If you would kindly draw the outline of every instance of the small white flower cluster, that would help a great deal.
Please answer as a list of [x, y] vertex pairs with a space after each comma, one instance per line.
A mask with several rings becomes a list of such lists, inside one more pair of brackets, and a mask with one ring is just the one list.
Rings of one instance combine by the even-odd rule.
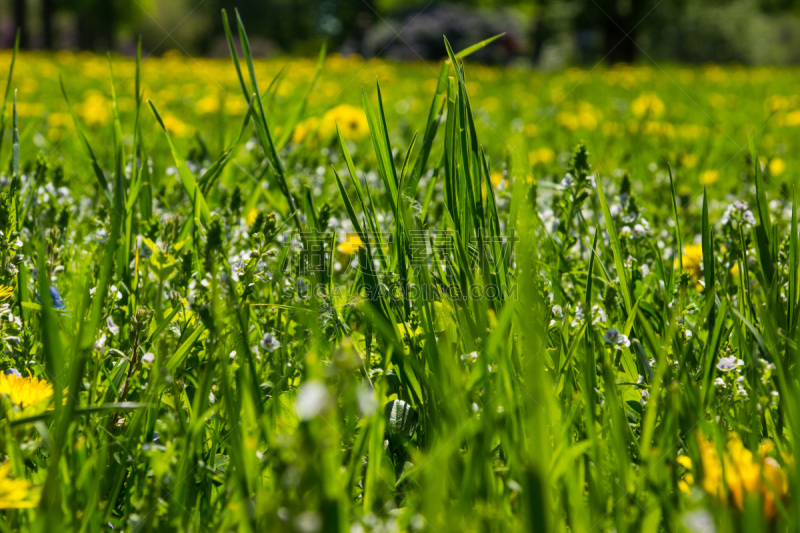
[[[606, 324], [607, 319], [607, 315], [604, 309], [598, 305], [593, 305], [591, 311], [593, 325], [600, 323]], [[583, 303], [579, 301], [576, 307], [575, 314], [575, 318], [570, 325], [573, 327], [578, 327], [584, 320], [585, 311], [584, 310]]]
[[629, 226], [623, 226], [620, 231], [620, 236], [624, 235], [634, 239], [640, 239], [651, 236], [653, 232], [649, 223], [645, 218], [640, 218], [638, 223], [634, 224], [632, 228]]
[[561, 221], [559, 217], [555, 216], [555, 212], [551, 209], [547, 209], [542, 212], [541, 216], [544, 226], [548, 232], [552, 233], [556, 232]]
[[735, 222], [743, 224], [746, 226], [756, 226], [756, 220], [752, 212], [748, 208], [747, 202], [743, 201], [736, 201], [730, 204], [729, 204], [723, 216], [720, 220], [720, 224], [724, 226]]
[[746, 382], [745, 378], [741, 373], [741, 369], [744, 368], [744, 361], [733, 355], [721, 357], [717, 363], [716, 368], [724, 374], [715, 378], [714, 385], [719, 388], [728, 388], [729, 384], [735, 399], [744, 399], [748, 397], [747, 391], [744, 387]]
[[644, 379], [643, 375], [638, 375], [637, 382], [637, 388], [641, 388], [641, 398], [640, 402], [642, 406], [646, 405], [650, 397], [650, 393], [645, 387], [647, 386]]
[[72, 197], [69, 188], [63, 186], [56, 188], [52, 182], [50, 182], [45, 185], [38, 188], [36, 192], [36, 199], [37, 203], [47, 204], [50, 203], [50, 197], [53, 197], [59, 205], [72, 204]]
[[557, 321], [558, 320], [562, 319], [564, 315], [562, 307], [559, 305], [554, 305], [551, 309], [552, 314], [553, 318], [548, 325], [552, 326], [556, 325]]
[[277, 338], [272, 333], [268, 332], [269, 333], [264, 334], [260, 343], [261, 348], [266, 351], [271, 352], [281, 347], [281, 344]]
[[630, 347], [631, 342], [627, 336], [619, 332], [617, 328], [612, 327], [607, 330], [603, 337], [603, 341], [616, 347]]
[[719, 371], [723, 372], [728, 372], [739, 369], [744, 366], [743, 360], [735, 357], [736, 356], [729, 356], [725, 357], [721, 357], [718, 362], [716, 366]]

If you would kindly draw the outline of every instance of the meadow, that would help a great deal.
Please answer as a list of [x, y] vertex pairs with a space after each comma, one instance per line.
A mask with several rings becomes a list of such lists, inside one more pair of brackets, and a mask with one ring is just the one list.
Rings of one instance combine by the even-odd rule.
[[601, 66], [548, 73], [470, 64], [471, 47], [438, 64], [399, 64], [324, 54], [315, 60], [287, 58], [254, 61], [239, 17], [230, 23], [232, 58], [210, 60], [169, 53], [161, 58], [3, 52], [0, 64], [8, 72], [0, 150], [0, 531], [451, 531], [790, 531], [800, 527], [800, 476], [793, 456], [800, 423], [798, 348], [800, 256], [794, 185], [800, 169], [798, 70], [736, 66]]

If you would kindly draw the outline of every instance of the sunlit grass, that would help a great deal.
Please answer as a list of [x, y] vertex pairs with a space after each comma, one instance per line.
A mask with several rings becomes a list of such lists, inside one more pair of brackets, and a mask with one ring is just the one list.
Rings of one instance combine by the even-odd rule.
[[253, 61], [242, 21], [226, 27], [236, 31], [244, 49], [226, 62], [177, 58], [102, 59], [86, 55], [20, 56], [8, 80], [6, 134], [0, 156], [0, 332], [0, 530], [106, 530], [379, 531], [789, 531], [800, 523], [794, 440], [800, 421], [796, 369], [800, 274], [793, 178], [797, 166], [789, 69], [624, 67], [544, 74], [469, 66], [469, 48], [440, 65], [404, 66], [321, 55], [316, 61]]

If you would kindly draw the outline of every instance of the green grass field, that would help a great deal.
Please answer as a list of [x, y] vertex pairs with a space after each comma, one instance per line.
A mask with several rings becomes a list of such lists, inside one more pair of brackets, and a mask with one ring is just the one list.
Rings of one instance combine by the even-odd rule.
[[0, 531], [498, 531], [793, 531], [800, 528], [800, 477], [794, 457], [800, 421], [799, 353], [800, 263], [794, 184], [800, 172], [798, 69], [639, 65], [542, 73], [471, 65], [468, 49], [435, 66], [340, 58], [252, 60], [243, 26], [236, 20], [245, 50], [224, 61], [180, 57], [123, 59], [79, 54], [4, 54], [8, 76], [0, 163]]

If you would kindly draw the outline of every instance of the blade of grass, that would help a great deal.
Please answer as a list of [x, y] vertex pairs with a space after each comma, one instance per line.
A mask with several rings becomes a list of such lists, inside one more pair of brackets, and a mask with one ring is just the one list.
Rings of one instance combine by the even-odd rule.
[[279, 151], [283, 149], [290, 139], [295, 128], [302, 118], [304, 113], [310, 96], [318, 80], [322, 70], [326, 55], [327, 44], [325, 42], [320, 51], [314, 75], [308, 89], [292, 115], [284, 126], [282, 136], [278, 139], [277, 146]]
[[76, 132], [87, 155], [91, 162], [94, 174], [101, 188], [106, 194], [109, 199], [111, 198], [111, 191], [103, 170], [100, 165], [93, 149], [82, 129], [80, 120], [76, 116], [73, 110], [63, 81], [63, 77], [59, 74], [59, 80], [62, 92], [67, 105], [68, 110], [73, 120]]
[[12, 81], [14, 69], [15, 66], [20, 44], [20, 30], [18, 29], [16, 33], [11, 61], [8, 74], [5, 92], [4, 93], [2, 109], [0, 112], [0, 157], [2, 154], [2, 149], [5, 132], [6, 122], [5, 118]]
[[149, 99], [147, 102], [150, 106], [155, 117], [165, 134], [177, 168], [180, 179], [189, 197], [196, 200], [199, 204], [200, 220], [204, 227], [207, 227], [210, 219], [210, 212], [205, 199], [200, 190], [194, 177], [188, 167], [184, 159], [180, 154], [160, 115], [152, 102]]
[[630, 310], [632, 306], [631, 295], [629, 290], [624, 260], [618, 236], [614, 225], [614, 221], [609, 208], [601, 182], [599, 174], [596, 181], [599, 199], [603, 214], [609, 239], [614, 257], [616, 267], [620, 285], [620, 290], [626, 310]]

